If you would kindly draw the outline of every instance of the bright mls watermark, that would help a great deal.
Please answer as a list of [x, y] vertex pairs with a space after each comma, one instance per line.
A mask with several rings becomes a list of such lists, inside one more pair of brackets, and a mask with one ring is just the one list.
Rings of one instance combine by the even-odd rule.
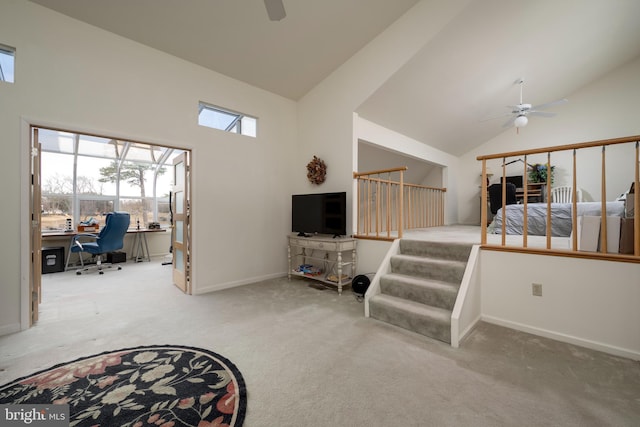
[[69, 427], [69, 405], [25, 404], [0, 404], [0, 426], [22, 426], [27, 425], [31, 426], [52, 427]]

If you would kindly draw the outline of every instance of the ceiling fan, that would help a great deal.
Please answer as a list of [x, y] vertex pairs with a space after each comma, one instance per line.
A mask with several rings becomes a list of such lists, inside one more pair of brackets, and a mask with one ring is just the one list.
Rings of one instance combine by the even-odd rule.
[[[504, 123], [503, 127], [515, 126], [517, 128], [526, 126], [528, 122], [528, 116], [552, 117], [557, 114], [551, 112], [541, 111], [550, 107], [556, 105], [568, 102], [568, 99], [561, 99], [547, 103], [533, 106], [531, 104], [523, 103], [523, 94], [522, 96], [524, 80], [521, 78], [513, 82], [520, 85], [520, 101], [518, 105], [506, 106], [512, 111], [503, 115], [511, 117]], [[502, 115], [497, 117], [502, 117]]]
[[283, 4], [283, 0], [264, 0], [265, 5], [270, 21], [279, 21], [286, 17], [286, 12]]

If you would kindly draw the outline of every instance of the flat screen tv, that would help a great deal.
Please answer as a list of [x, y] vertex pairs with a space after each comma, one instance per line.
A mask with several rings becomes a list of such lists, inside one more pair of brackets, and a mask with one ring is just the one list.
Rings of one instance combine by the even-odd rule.
[[[519, 175], [520, 176], [507, 176], [506, 178], [506, 182], [510, 182], [514, 184], [518, 190], [523, 188], [523, 176]], [[502, 179], [501, 177], [501, 181], [502, 183]]]
[[346, 192], [337, 192], [335, 193], [325, 193], [292, 195], [292, 231], [301, 235], [324, 234], [338, 236], [346, 235]]

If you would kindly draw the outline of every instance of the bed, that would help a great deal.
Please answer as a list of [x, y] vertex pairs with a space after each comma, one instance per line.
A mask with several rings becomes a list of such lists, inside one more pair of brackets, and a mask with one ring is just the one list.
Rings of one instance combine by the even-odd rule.
[[[572, 211], [573, 205], [569, 203], [551, 203], [551, 232], [553, 237], [570, 237], [572, 230]], [[547, 203], [527, 203], [528, 235], [541, 236], [546, 236]], [[506, 205], [506, 234], [513, 235], [522, 235], [524, 220], [524, 204]], [[601, 216], [602, 202], [579, 202], [577, 206], [577, 216]], [[502, 225], [503, 207], [497, 211], [488, 229], [489, 234], [502, 234]], [[607, 216], [624, 216], [624, 202], [620, 201], [606, 202]]]

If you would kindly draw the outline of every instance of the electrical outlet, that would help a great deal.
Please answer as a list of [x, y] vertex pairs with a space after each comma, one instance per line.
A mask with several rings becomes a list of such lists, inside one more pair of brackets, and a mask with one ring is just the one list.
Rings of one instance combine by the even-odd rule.
[[542, 296], [542, 284], [536, 283], [532, 283], [532, 295], [535, 296]]

